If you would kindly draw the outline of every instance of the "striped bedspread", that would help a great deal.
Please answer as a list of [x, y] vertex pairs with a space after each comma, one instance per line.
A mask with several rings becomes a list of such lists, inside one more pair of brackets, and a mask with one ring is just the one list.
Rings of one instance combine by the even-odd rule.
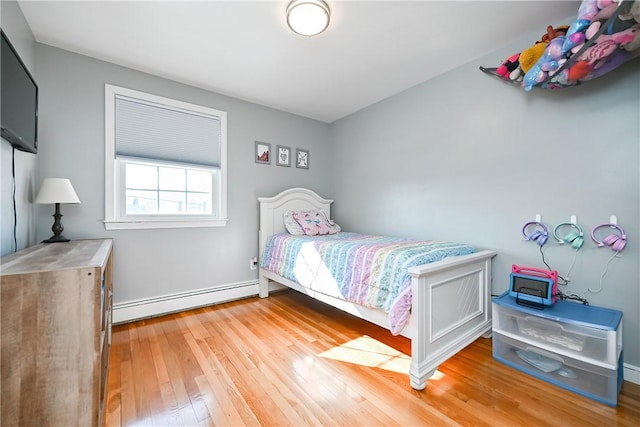
[[389, 313], [390, 329], [393, 334], [399, 334], [408, 321], [411, 307], [411, 278], [407, 271], [409, 267], [431, 263], [448, 257], [469, 254], [477, 251], [472, 247], [465, 244], [439, 241], [415, 240], [393, 237], [378, 236], [344, 232], [331, 235], [315, 236], [295, 236], [288, 234], [278, 234], [271, 237], [267, 242], [261, 261], [261, 267], [313, 290]]

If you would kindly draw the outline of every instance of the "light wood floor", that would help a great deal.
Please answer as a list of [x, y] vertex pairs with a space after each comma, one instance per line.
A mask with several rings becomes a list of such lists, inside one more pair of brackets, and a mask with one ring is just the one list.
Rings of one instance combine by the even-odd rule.
[[494, 361], [491, 354], [491, 340], [481, 338], [441, 366], [422, 392], [411, 390], [407, 373], [410, 345], [407, 339], [392, 336], [384, 330], [291, 291], [284, 291], [265, 299], [253, 298], [118, 326], [113, 333], [105, 422], [107, 426], [223, 425], [306, 426], [310, 425], [369, 426], [393, 425], [412, 426], [466, 425], [483, 426], [640, 426], [640, 385], [624, 382], [617, 409], [613, 408], [543, 382]]

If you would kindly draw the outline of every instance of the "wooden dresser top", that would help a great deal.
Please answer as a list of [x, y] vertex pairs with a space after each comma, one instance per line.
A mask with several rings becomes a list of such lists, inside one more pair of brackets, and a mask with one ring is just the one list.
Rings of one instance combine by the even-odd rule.
[[74, 240], [69, 242], [55, 243], [42, 243], [0, 258], [0, 276], [75, 268], [90, 267], [105, 267], [112, 245], [112, 239], [93, 239], [91, 240]]

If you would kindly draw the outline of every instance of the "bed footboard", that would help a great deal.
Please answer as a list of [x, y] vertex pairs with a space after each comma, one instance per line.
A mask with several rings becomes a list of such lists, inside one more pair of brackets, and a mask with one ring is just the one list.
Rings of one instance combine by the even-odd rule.
[[427, 379], [433, 374], [440, 364], [481, 336], [485, 335], [491, 331], [491, 258], [497, 254], [493, 251], [481, 251], [470, 255], [449, 258], [437, 263], [414, 267], [409, 269], [412, 279], [412, 313], [409, 325], [411, 332], [412, 361], [410, 368], [410, 382], [413, 389], [421, 390], [425, 388]]

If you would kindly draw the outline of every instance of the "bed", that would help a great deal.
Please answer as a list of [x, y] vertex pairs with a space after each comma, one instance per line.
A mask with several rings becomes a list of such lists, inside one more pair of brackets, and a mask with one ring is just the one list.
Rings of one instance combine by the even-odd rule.
[[[449, 257], [426, 264], [410, 266], [407, 271], [410, 276], [410, 316], [402, 329], [395, 332], [411, 340], [411, 362], [409, 372], [411, 388], [422, 390], [439, 365], [481, 336], [489, 337], [491, 330], [491, 259], [497, 254], [493, 250], [479, 250], [468, 254]], [[261, 259], [259, 271], [259, 296], [265, 298], [269, 295], [271, 281], [293, 289], [391, 331], [392, 323], [388, 312], [349, 301], [331, 292], [323, 291], [323, 282], [328, 276], [319, 274], [309, 275], [308, 280], [303, 280], [304, 284], [263, 268], [263, 254], [274, 238], [287, 233], [283, 219], [285, 212], [319, 210], [323, 211], [327, 218], [331, 218], [331, 200], [325, 199], [309, 189], [291, 188], [273, 197], [262, 197], [258, 199], [260, 207], [259, 250]]]

